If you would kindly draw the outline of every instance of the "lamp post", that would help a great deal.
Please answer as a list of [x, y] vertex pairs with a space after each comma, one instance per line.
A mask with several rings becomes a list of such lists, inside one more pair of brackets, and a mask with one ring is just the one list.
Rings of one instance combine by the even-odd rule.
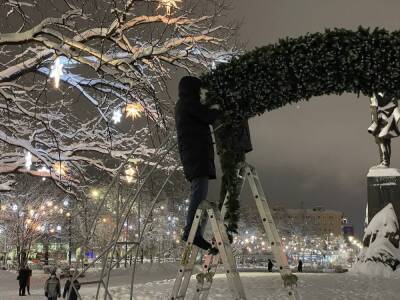
[[69, 237], [68, 242], [68, 262], [69, 268], [71, 268], [72, 252], [72, 221], [70, 215], [68, 218], [68, 233]]

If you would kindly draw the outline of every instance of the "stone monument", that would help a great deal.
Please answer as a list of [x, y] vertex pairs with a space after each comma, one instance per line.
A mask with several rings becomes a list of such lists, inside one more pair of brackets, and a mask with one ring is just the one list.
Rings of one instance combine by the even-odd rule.
[[392, 203], [397, 216], [400, 217], [400, 169], [390, 168], [391, 152], [391, 139], [400, 136], [400, 130], [398, 125], [400, 118], [400, 108], [399, 110], [397, 99], [388, 94], [377, 93], [370, 99], [371, 115], [372, 122], [368, 130], [375, 138], [378, 148], [380, 161], [378, 165], [370, 169], [367, 176], [368, 194], [368, 201], [367, 218], [369, 223], [375, 214], [385, 207], [388, 203]]
[[367, 189], [368, 199], [367, 218], [368, 224], [374, 216], [388, 204], [391, 203], [398, 218], [400, 215], [400, 169], [390, 168], [373, 167], [369, 171], [367, 177]]

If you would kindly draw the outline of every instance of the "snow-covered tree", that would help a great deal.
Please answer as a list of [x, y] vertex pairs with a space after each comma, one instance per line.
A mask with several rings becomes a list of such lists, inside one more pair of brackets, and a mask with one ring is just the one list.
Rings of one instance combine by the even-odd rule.
[[[166, 97], [161, 98], [159, 93], [166, 93], [166, 82], [177, 69], [193, 72], [209, 68], [219, 60], [226, 60], [233, 52], [227, 48], [227, 41], [231, 36], [231, 28], [217, 25], [216, 19], [224, 9], [224, 5], [213, 1], [203, 2], [200, 9], [194, 2], [186, 1], [121, 0], [82, 1], [74, 0], [43, 0], [19, 1], [3, 0], [0, 16], [0, 109], [2, 116], [0, 123], [0, 160], [1, 188], [9, 190], [15, 180], [10, 174], [20, 173], [53, 178], [61, 188], [70, 193], [76, 193], [97, 180], [115, 176], [122, 164], [130, 159], [146, 162], [154, 153], [162, 137], [169, 128], [172, 102]], [[159, 166], [168, 169], [177, 162], [169, 155]]]
[[400, 251], [399, 246], [400, 234], [398, 220], [392, 204], [390, 202], [372, 218], [365, 230], [363, 241], [364, 247], [358, 257], [354, 269], [355, 272], [378, 275], [389, 276], [397, 269], [400, 263]]
[[7, 243], [8, 250], [15, 250], [18, 264], [25, 262], [28, 257], [34, 243], [39, 241], [45, 244], [53, 237], [60, 234], [61, 230], [64, 226], [65, 222], [69, 217], [66, 207], [67, 199], [64, 193], [60, 190], [55, 188], [54, 184], [38, 179], [33, 181], [26, 175], [22, 175], [19, 179], [13, 192], [1, 195], [0, 219], [4, 226], [3, 234]]

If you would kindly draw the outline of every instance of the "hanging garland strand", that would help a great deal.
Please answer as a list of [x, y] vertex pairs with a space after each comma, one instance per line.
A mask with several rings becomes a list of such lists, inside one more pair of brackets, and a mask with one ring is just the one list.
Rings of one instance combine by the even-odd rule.
[[215, 70], [202, 76], [202, 82], [207, 91], [207, 101], [211, 104], [219, 104], [224, 113], [220, 123], [226, 124], [227, 128], [215, 132], [217, 145], [223, 167], [222, 171], [225, 178], [222, 188], [220, 202], [225, 191], [231, 191], [231, 202], [227, 204], [229, 218], [228, 222], [234, 231], [237, 227], [239, 208], [236, 192], [238, 187], [234, 178], [238, 164], [244, 159], [242, 152], [234, 153], [235, 139], [230, 137], [233, 128], [243, 120], [286, 105], [304, 100], [309, 100], [311, 97], [332, 94], [340, 95], [346, 92], [366, 95], [370, 98], [373, 93], [381, 92], [400, 98], [400, 31], [389, 32], [378, 28], [372, 30], [360, 27], [355, 31], [344, 29], [328, 29], [321, 33], [308, 34], [297, 38], [285, 38], [274, 44], [259, 48], [233, 59], [228, 64], [220, 64]]

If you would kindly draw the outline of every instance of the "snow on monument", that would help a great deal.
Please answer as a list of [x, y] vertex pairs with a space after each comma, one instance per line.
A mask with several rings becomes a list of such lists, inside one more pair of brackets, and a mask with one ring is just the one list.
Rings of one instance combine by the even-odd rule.
[[392, 204], [389, 203], [375, 215], [369, 223], [365, 230], [363, 241], [364, 247], [360, 253], [355, 264], [352, 269], [352, 272], [389, 277], [394, 275], [395, 271], [400, 272], [400, 266], [399, 231], [399, 225], [397, 217]]

